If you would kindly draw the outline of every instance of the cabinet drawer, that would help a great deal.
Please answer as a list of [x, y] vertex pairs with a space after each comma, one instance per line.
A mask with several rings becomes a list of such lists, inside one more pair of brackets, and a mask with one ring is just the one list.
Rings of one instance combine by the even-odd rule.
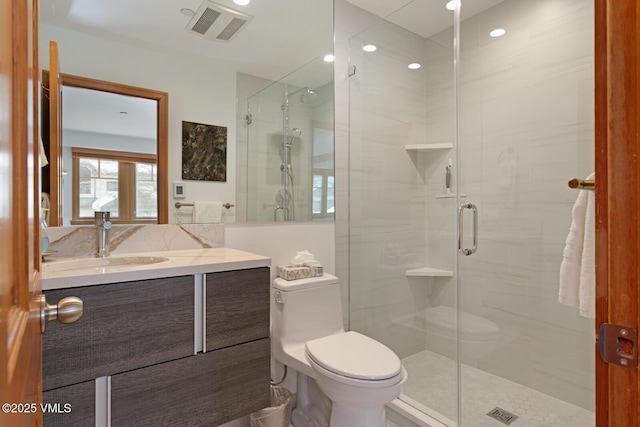
[[43, 389], [47, 390], [81, 382], [191, 355], [194, 351], [194, 291], [193, 276], [176, 277], [49, 291], [45, 292], [48, 303], [55, 304], [64, 297], [74, 295], [84, 300], [84, 314], [77, 322], [67, 325], [56, 322], [50, 322], [43, 337]]
[[258, 341], [231, 347], [116, 375], [111, 378], [111, 418], [113, 426], [214, 426], [233, 420], [270, 405], [269, 387], [270, 353], [269, 339], [263, 339]]
[[270, 271], [267, 267], [226, 272], [212, 273], [206, 275], [206, 350], [208, 351], [258, 339], [269, 337], [269, 317]]
[[43, 405], [49, 405], [47, 410], [43, 415], [43, 422], [45, 427], [91, 426], [95, 423], [95, 381], [89, 381], [82, 383], [68, 386], [49, 391], [43, 393]]

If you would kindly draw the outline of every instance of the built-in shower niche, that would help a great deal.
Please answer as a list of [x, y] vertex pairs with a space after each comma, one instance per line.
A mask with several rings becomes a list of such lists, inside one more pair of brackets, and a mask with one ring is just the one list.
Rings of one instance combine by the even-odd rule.
[[[425, 143], [423, 144], [408, 144], [403, 146], [411, 160], [420, 178], [418, 185], [422, 185], [421, 197], [424, 208], [424, 258], [420, 265], [409, 268], [405, 271], [406, 278], [433, 277], [454, 277], [455, 249], [451, 243], [455, 241], [456, 221], [455, 210], [459, 199], [466, 197], [466, 194], [456, 195], [456, 167], [455, 146], [451, 143]], [[438, 280], [439, 285], [444, 280]]]

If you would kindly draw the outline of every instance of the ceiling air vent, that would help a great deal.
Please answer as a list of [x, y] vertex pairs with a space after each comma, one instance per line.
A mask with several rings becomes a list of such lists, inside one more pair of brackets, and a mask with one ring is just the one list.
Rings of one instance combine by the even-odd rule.
[[202, 36], [208, 39], [228, 42], [243, 28], [244, 28], [253, 17], [248, 15], [210, 1], [205, 0], [187, 25], [186, 30], [191, 33]]

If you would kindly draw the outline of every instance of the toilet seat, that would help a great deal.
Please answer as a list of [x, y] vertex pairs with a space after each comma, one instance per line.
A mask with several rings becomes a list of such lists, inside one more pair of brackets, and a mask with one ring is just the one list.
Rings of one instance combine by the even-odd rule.
[[306, 353], [307, 359], [313, 370], [318, 374], [335, 381], [343, 384], [362, 389], [370, 388], [369, 389], [375, 388], [379, 389], [393, 386], [403, 381], [408, 375], [404, 367], [402, 367], [400, 373], [394, 377], [378, 380], [365, 380], [346, 377], [335, 373], [326, 369], [317, 363]]
[[379, 342], [357, 332], [351, 331], [349, 332], [336, 334], [310, 341], [305, 344], [305, 353], [310, 363], [316, 368], [330, 377], [347, 384], [361, 384], [365, 387], [382, 387], [397, 383], [402, 377], [403, 368], [397, 355], [390, 349]]

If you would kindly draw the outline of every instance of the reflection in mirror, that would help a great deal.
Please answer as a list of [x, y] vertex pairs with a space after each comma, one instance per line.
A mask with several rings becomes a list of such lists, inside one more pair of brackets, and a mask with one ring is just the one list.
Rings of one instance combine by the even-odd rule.
[[166, 152], [166, 121], [167, 98], [166, 93], [62, 74], [62, 117], [60, 146], [53, 151], [60, 153], [61, 161], [60, 193], [62, 200], [62, 225], [81, 224], [93, 224], [94, 211], [110, 211], [112, 223], [161, 223], [166, 220], [159, 212], [166, 212], [167, 197], [158, 194], [158, 189], [166, 189], [166, 162], [158, 162], [158, 155]]
[[[255, 221], [247, 216], [246, 182], [248, 177], [246, 145], [248, 128], [244, 119], [248, 96], [299, 70], [319, 56], [331, 53], [333, 48], [333, 1], [303, 0], [284, 2], [277, 0], [254, 1], [242, 7], [231, 0], [189, 0], [178, 5], [172, 0], [155, 0], [151, 2], [133, 2], [127, 0], [41, 0], [40, 47], [46, 46], [50, 39], [59, 43], [61, 70], [66, 73], [134, 86], [158, 89], [171, 95], [171, 111], [168, 117], [168, 143], [167, 158], [158, 152], [158, 163], [167, 162], [165, 185], [183, 181], [185, 197], [169, 200], [171, 193], [158, 188], [159, 222], [177, 222], [177, 214], [192, 217], [193, 208], [187, 205], [203, 201], [219, 201], [233, 206], [223, 210], [222, 222]], [[181, 125], [183, 121], [223, 127], [227, 129], [226, 181], [187, 180], [182, 177], [182, 142]], [[251, 18], [227, 40], [196, 33], [190, 24], [200, 13], [202, 4], [231, 8]], [[295, 147], [290, 154], [294, 182], [295, 212], [289, 219], [306, 220], [311, 216], [302, 214], [308, 207], [298, 206], [299, 201], [311, 205], [313, 177], [299, 178], [308, 188], [300, 188], [296, 176], [303, 171], [297, 163]], [[317, 153], [328, 150], [320, 148], [321, 132], [316, 129], [332, 131], [332, 126], [314, 111], [309, 124], [291, 121], [293, 127], [298, 127]], [[324, 82], [287, 82], [289, 92], [306, 87], [315, 90], [331, 82], [332, 77]], [[318, 215], [332, 215], [321, 203], [328, 197], [317, 196]], [[242, 86], [245, 77], [261, 81], [260, 85]], [[40, 49], [43, 67], [50, 63], [44, 48]], [[330, 188], [330, 180], [316, 178], [317, 185]], [[310, 164], [314, 161], [310, 151], [302, 161]], [[269, 204], [275, 203], [273, 190], [269, 188]], [[300, 92], [291, 99], [292, 103], [300, 103]], [[163, 208], [161, 197], [166, 197], [169, 203]], [[284, 103], [280, 94], [275, 109]], [[178, 201], [187, 206], [179, 209], [174, 207]], [[159, 186], [162, 170], [160, 166], [158, 172]], [[313, 135], [318, 142], [311, 143]], [[237, 145], [239, 139], [244, 147]], [[282, 115], [277, 121], [282, 124]]]
[[111, 211], [111, 222], [135, 222], [146, 221], [157, 222], [157, 169], [156, 165], [157, 139], [157, 102], [150, 100], [83, 88], [63, 87], [62, 107], [64, 112], [62, 117], [63, 191], [63, 224], [93, 223], [94, 211]]
[[248, 127], [246, 218], [249, 222], [332, 220], [334, 216], [334, 179], [333, 70], [332, 63], [323, 55], [249, 98], [247, 118], [251, 118]]

